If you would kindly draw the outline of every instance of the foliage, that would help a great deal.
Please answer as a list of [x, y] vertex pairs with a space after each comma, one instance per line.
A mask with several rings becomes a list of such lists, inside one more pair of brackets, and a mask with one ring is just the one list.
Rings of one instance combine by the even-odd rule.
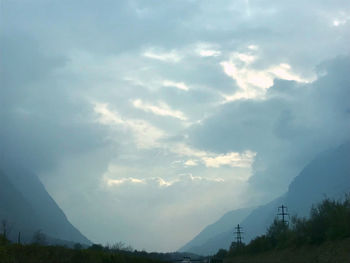
[[2, 234], [0, 234], [0, 247], [2, 245], [6, 245], [10, 243], [10, 241], [6, 238], [7, 237]]
[[223, 249], [220, 249], [215, 256], [215, 258], [223, 259], [224, 258], [227, 256], [227, 250]]
[[127, 253], [112, 251], [100, 245], [93, 245], [89, 248], [85, 249], [77, 245], [75, 249], [73, 249], [61, 246], [48, 246], [37, 244], [22, 245], [16, 244], [7, 243], [0, 243], [0, 263], [31, 263], [44, 262], [67, 263], [116, 263], [114, 262], [123, 263], [129, 262], [142, 263], [156, 263], [161, 261], [145, 257], [141, 257], [133, 254], [131, 252]]

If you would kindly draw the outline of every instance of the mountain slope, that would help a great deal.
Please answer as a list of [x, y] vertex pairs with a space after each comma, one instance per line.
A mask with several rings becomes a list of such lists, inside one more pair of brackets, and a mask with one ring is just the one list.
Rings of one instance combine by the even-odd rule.
[[[350, 143], [346, 143], [335, 149], [330, 150], [318, 156], [306, 166], [292, 182], [289, 187], [287, 193], [267, 204], [254, 209], [247, 217], [239, 222], [245, 231], [245, 242], [249, 242], [250, 240], [258, 235], [264, 234], [267, 228], [272, 222], [276, 216], [278, 207], [283, 204], [289, 208], [290, 215], [307, 216], [312, 205], [321, 201], [326, 197], [338, 199], [343, 197], [345, 194], [350, 192]], [[195, 247], [186, 247], [187, 252], [201, 251], [201, 255], [207, 255], [215, 253], [219, 243], [221, 248], [228, 249], [233, 239], [234, 227], [237, 223], [232, 220], [232, 228], [224, 233], [217, 232], [216, 236], [209, 239], [205, 242]]]
[[[12, 184], [2, 171], [0, 171], [0, 221], [6, 221], [6, 228], [9, 232], [7, 233], [9, 238], [14, 239], [20, 230], [21, 234], [24, 239], [28, 239], [33, 235], [33, 230], [37, 224], [36, 223], [38, 216], [34, 210], [29, 203], [25, 200], [23, 196]], [[3, 232], [3, 227], [1, 224], [1, 232]]]
[[[208, 226], [201, 231], [198, 235], [179, 250], [180, 251], [190, 251], [196, 254], [215, 253], [220, 247], [226, 243], [217, 241], [216, 239], [215, 246], [211, 246], [211, 241], [208, 246], [208, 240], [212, 239], [218, 235], [218, 233], [223, 234], [231, 230], [233, 224], [237, 224], [241, 222], [254, 208], [246, 208], [244, 209], [240, 209], [228, 212], [223, 216], [216, 222]], [[225, 238], [220, 240], [225, 241]]]
[[23, 241], [30, 241], [32, 236], [35, 231], [40, 230], [52, 238], [62, 240], [87, 244], [91, 244], [91, 242], [76, 229], [68, 220], [63, 212], [47, 192], [45, 188], [40, 181], [35, 175], [17, 167], [16, 168], [8, 166], [4, 168], [5, 172], [0, 172], [0, 219], [6, 219], [12, 227], [12, 235], [16, 235], [20, 230]]

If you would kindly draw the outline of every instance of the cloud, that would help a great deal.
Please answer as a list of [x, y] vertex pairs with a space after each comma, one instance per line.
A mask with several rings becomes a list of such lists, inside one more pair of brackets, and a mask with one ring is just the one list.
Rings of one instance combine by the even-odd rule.
[[166, 79], [163, 83], [164, 86], [167, 87], [174, 87], [180, 90], [187, 91], [189, 90], [189, 88], [185, 83], [181, 82], [175, 82], [167, 80]]
[[250, 151], [247, 151], [242, 154], [231, 152], [227, 154], [222, 154], [215, 157], [204, 157], [203, 159], [207, 167], [219, 167], [223, 165], [227, 165], [233, 167], [250, 167], [253, 162], [254, 158], [256, 154]]
[[[135, 139], [135, 143], [138, 148], [147, 149], [158, 148], [162, 148], [181, 157], [194, 157], [198, 159], [196, 160], [187, 161], [184, 165], [187, 166], [193, 166], [199, 161], [203, 163], [207, 167], [218, 168], [225, 165], [233, 167], [250, 167], [253, 162], [256, 153], [250, 151], [246, 151], [241, 154], [237, 152], [230, 152], [226, 154], [220, 154], [198, 150], [180, 142], [171, 143], [167, 143], [163, 140], [166, 136], [166, 133], [143, 120], [124, 119], [120, 117], [118, 113], [109, 109], [107, 104], [96, 103], [94, 109], [98, 116], [97, 121], [104, 125], [115, 126], [115, 125], [125, 127], [127, 131], [131, 130]], [[142, 107], [142, 104], [136, 103], [138, 107]]]
[[133, 119], [125, 119], [121, 118], [117, 112], [110, 110], [107, 104], [95, 103], [94, 107], [94, 111], [99, 115], [97, 121], [104, 125], [111, 126], [120, 126], [124, 127], [127, 131], [131, 131], [135, 139], [137, 147], [142, 148], [146, 148], [161, 147], [159, 140], [167, 135], [163, 131], [143, 120]]
[[197, 166], [198, 165], [196, 161], [191, 159], [189, 160], [188, 160], [183, 164], [186, 166]]
[[143, 56], [148, 58], [162, 61], [166, 62], [170, 62], [174, 63], [178, 62], [183, 58], [174, 50], [169, 51], [171, 52], [166, 52], [156, 51], [155, 49], [151, 49], [146, 51], [143, 53]]
[[221, 55], [223, 53], [215, 47], [216, 46], [211, 44], [205, 43], [199, 43], [195, 49], [196, 52], [199, 56], [204, 57], [217, 57]]
[[104, 178], [104, 182], [108, 188], [109, 187], [121, 186], [125, 184], [136, 184], [134, 185], [143, 184], [144, 186], [149, 185], [155, 185], [159, 187], [169, 187], [177, 183], [183, 182], [186, 181], [203, 181], [221, 183], [219, 182], [224, 182], [224, 179], [220, 178], [208, 178], [197, 176], [192, 176], [192, 174], [187, 174], [189, 175], [184, 174], [186, 175], [180, 175], [177, 179], [171, 180], [165, 180], [164, 178], [158, 177], [154, 177], [143, 179], [145, 178], [135, 178], [131, 177], [116, 179]]
[[[292, 71], [291, 65], [284, 63], [277, 65], [270, 66], [264, 69], [255, 69], [253, 63], [259, 59], [258, 55], [254, 55], [251, 51], [246, 53], [233, 53], [231, 56], [229, 61], [223, 61], [220, 63], [225, 73], [230, 77], [235, 80], [239, 88], [239, 90], [232, 95], [224, 95], [225, 100], [226, 102], [243, 99], [261, 99], [265, 97], [266, 90], [273, 86], [274, 79], [279, 78], [277, 79], [291, 80], [302, 83], [307, 83], [314, 80], [314, 76], [310, 76], [309, 78], [303, 78]], [[257, 46], [249, 46], [249, 50], [257, 50]]]
[[129, 183], [138, 184], [146, 182], [142, 179], [140, 179], [129, 177], [130, 178], [113, 179], [106, 179], [106, 182], [107, 186], [121, 185], [127, 183]]
[[[299, 173], [303, 166], [317, 154], [323, 151], [349, 140], [348, 132], [350, 128], [348, 120], [349, 116], [348, 111], [350, 107], [349, 102], [344, 99], [349, 97], [349, 91], [346, 84], [349, 80], [347, 70], [350, 59], [345, 57], [332, 60], [319, 66], [320, 76], [312, 83], [301, 83], [295, 80], [275, 80], [274, 85], [268, 89], [265, 100], [254, 100], [235, 101], [223, 105], [219, 112], [195, 127], [190, 134], [190, 140], [195, 147], [202, 146], [207, 151], [241, 151], [247, 147], [252, 151], [257, 153], [253, 166], [254, 174], [250, 179], [250, 183], [261, 190], [265, 188], [267, 192], [271, 190], [272, 185], [279, 186], [280, 191], [276, 189], [276, 192], [282, 192], [293, 177]], [[228, 138], [222, 141], [218, 138]]]
[[229, 152], [225, 154], [219, 154], [208, 151], [199, 150], [194, 148], [188, 147], [190, 146], [183, 144], [179, 143], [171, 146], [170, 150], [180, 156], [193, 157], [198, 158], [194, 160], [193, 159], [185, 161], [185, 166], [195, 166], [199, 162], [203, 163], [206, 167], [211, 168], [218, 168], [222, 166], [241, 167], [250, 167], [254, 160], [256, 153], [249, 151], [244, 151], [243, 153], [233, 152]]
[[163, 116], [167, 116], [171, 117], [176, 118], [183, 121], [187, 120], [187, 118], [184, 114], [183, 112], [176, 110], [172, 110], [166, 103], [162, 102], [158, 103], [158, 107], [157, 105], [148, 104], [139, 99], [137, 99], [132, 102], [134, 107], [142, 110], [146, 112], [151, 112], [157, 115]]

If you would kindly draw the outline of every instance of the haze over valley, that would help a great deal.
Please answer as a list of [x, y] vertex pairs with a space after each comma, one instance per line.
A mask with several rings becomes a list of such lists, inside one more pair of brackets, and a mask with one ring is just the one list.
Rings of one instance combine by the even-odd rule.
[[11, 228], [10, 240], [17, 240], [19, 231], [23, 242], [30, 243], [37, 230], [44, 232], [50, 244], [74, 245], [113, 244], [120, 242], [137, 250], [164, 252], [189, 252], [201, 255], [213, 255], [221, 248], [228, 249], [234, 238], [233, 232], [238, 223], [246, 227], [246, 242], [264, 233], [275, 217], [278, 206], [286, 204], [292, 213], [308, 217], [311, 206], [322, 201], [325, 196], [341, 201], [350, 190], [350, 44], [350, 2], [343, 0], [311, 1], [195, 0], [157, 1], [125, 0], [119, 1], [1, 0], [0, 8], [0, 220], [6, 220]]

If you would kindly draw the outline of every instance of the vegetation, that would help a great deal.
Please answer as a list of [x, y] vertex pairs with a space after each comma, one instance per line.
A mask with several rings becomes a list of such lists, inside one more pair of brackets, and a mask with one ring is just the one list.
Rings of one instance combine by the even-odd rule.
[[[350, 195], [347, 195], [343, 201], [337, 201], [326, 199], [321, 203], [311, 209], [310, 216], [308, 219], [303, 218], [299, 218], [295, 216], [291, 219], [290, 225], [276, 219], [267, 230], [266, 234], [255, 238], [248, 245], [232, 243], [231, 247], [227, 253], [227, 257], [231, 257], [245, 255], [252, 255], [266, 252], [274, 250], [278, 250], [296, 248], [303, 246], [318, 246], [326, 242], [333, 242], [350, 238]], [[225, 254], [221, 249], [218, 253], [220, 257]]]
[[[104, 247], [101, 245], [93, 245], [87, 248], [84, 248], [77, 243], [74, 249], [61, 246], [49, 246], [41, 244], [41, 242], [36, 242], [32, 244], [23, 245], [19, 244], [14, 244], [9, 241], [1, 234], [0, 237], [0, 263], [34, 263], [43, 262], [66, 263], [116, 263], [114, 262], [123, 263], [129, 262], [142, 263], [156, 263], [161, 261], [150, 257], [149, 255], [143, 256], [138, 255], [138, 251], [124, 251], [112, 249], [108, 247]], [[42, 241], [42, 233], [36, 233], [40, 241]]]
[[198, 259], [201, 257], [188, 253], [180, 253], [176, 252], [168, 253], [161, 253], [141, 251], [134, 250], [131, 246], [127, 245], [122, 242], [118, 242], [112, 245], [108, 244], [105, 247], [100, 244], [94, 244], [88, 247], [78, 243], [75, 244], [70, 248], [66, 246], [54, 245], [48, 245], [48, 240], [45, 234], [39, 230], [33, 234], [32, 243], [30, 244], [19, 244], [11, 242], [2, 234], [0, 234], [0, 263], [36, 263], [41, 262], [64, 263], [116, 263], [114, 262], [123, 263], [150, 263], [173, 262], [181, 259], [186, 256]]

